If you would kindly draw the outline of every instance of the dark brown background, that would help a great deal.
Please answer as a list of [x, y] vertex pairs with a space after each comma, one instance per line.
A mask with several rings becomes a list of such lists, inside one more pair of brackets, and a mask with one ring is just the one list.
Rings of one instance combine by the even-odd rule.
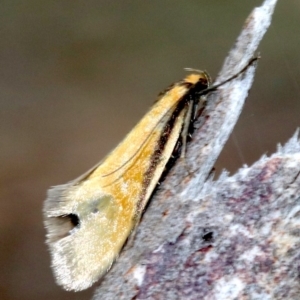
[[[205, 68], [215, 77], [228, 51], [241, 29], [242, 24], [254, 5], [259, 5], [262, 1], [219, 0], [211, 1], [202, 0], [178, 1], [173, 0], [123, 1], [76, 0], [52, 1], [29, 0], [25, 1], [2, 0], [0, 8], [0, 134], [1, 140], [0, 161], [1, 165], [0, 238], [0, 299], [89, 299], [93, 289], [80, 293], [68, 293], [56, 286], [49, 266], [50, 262], [44, 240], [45, 232], [42, 221], [42, 208], [47, 188], [73, 179], [91, 167], [113, 148], [141, 117], [154, 100], [157, 94], [171, 83], [185, 76], [184, 67]], [[234, 132], [216, 165], [218, 171], [225, 167], [233, 172], [244, 163], [251, 164], [264, 153], [273, 153], [278, 142], [285, 142], [295, 131], [299, 125], [300, 93], [299, 79], [300, 61], [300, 0], [280, 0], [276, 11], [273, 23], [260, 48], [261, 57], [255, 82], [241, 117]]]

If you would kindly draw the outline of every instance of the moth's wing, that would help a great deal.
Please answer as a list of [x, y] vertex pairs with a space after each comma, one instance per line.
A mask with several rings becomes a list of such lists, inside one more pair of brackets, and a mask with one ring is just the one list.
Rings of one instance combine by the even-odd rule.
[[[173, 113], [176, 109], [177, 101], [184, 95], [187, 90], [185, 86], [178, 85], [160, 99], [137, 125], [116, 148], [99, 164], [77, 179], [67, 184], [58, 186], [50, 189], [44, 208], [44, 217], [47, 230], [47, 242], [49, 246], [52, 258], [52, 265], [57, 282], [68, 290], [82, 290], [89, 287], [103, 275], [111, 266], [133, 228], [136, 220], [138, 220], [158, 181], [172, 153], [180, 134], [185, 113], [185, 108], [181, 107], [180, 113], [173, 119]], [[168, 123], [171, 118], [175, 123], [168, 129]], [[163, 144], [161, 150], [156, 147]]]
[[161, 151], [159, 159], [157, 164], [153, 173], [149, 179], [149, 183], [145, 189], [145, 195], [141, 202], [140, 207], [142, 211], [146, 205], [162, 175], [165, 170], [166, 165], [170, 159], [173, 153], [175, 147], [181, 135], [188, 109], [188, 106], [184, 106], [176, 118], [176, 120], [170, 129], [170, 132], [167, 138]]
[[44, 217], [44, 223], [47, 230], [46, 238], [46, 242], [50, 244], [68, 235], [69, 231], [76, 226], [78, 222], [74, 213], [74, 206], [76, 206], [75, 202], [78, 199], [70, 199], [70, 192], [75, 191], [82, 181], [88, 177], [101, 165], [102, 161], [96, 164], [96, 165], [86, 172], [77, 178], [65, 184], [60, 185], [51, 187], [47, 192], [47, 197], [44, 203], [43, 211]]
[[45, 218], [61, 216], [62, 215], [69, 214], [69, 212], [66, 208], [67, 204], [64, 202], [69, 201], [65, 198], [66, 191], [70, 190], [73, 188], [93, 173], [101, 164], [103, 160], [102, 160], [86, 172], [75, 179], [65, 184], [54, 186], [50, 188], [47, 192], [47, 197], [44, 203], [43, 211]]
[[[67, 290], [81, 290], [89, 287], [110, 268], [114, 259], [119, 252], [121, 247], [120, 244], [111, 242], [116, 234], [113, 229], [116, 225], [120, 209], [112, 195], [106, 193], [97, 182], [85, 182], [84, 179], [90, 176], [101, 164], [97, 164], [96, 166], [75, 180], [67, 184], [57, 186], [50, 189], [48, 195], [44, 208], [45, 225], [47, 229], [47, 243], [49, 246], [52, 257], [52, 265], [57, 282]], [[93, 188], [96, 184], [97, 188]]]

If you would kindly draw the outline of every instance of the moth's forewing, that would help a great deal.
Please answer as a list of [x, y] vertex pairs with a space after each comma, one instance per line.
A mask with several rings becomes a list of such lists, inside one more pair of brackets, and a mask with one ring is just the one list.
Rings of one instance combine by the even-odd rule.
[[146, 204], [150, 197], [164, 170], [180, 137], [185, 123], [191, 121], [186, 119], [189, 105], [194, 105], [198, 99], [193, 99], [196, 95], [197, 89], [205, 89], [209, 83], [206, 73], [189, 75], [185, 80], [174, 85], [164, 93], [144, 117], [125, 138], [103, 161], [90, 171], [71, 183], [54, 187], [48, 191], [48, 196], [44, 208], [44, 215], [47, 232], [47, 242], [49, 246], [52, 258], [52, 264], [57, 282], [67, 290], [82, 290], [90, 286], [108, 271], [140, 217]]

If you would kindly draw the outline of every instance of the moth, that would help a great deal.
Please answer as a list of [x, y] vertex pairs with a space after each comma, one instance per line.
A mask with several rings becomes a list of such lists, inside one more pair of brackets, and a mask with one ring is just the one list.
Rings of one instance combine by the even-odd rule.
[[145, 207], [151, 196], [175, 150], [181, 149], [181, 157], [185, 154], [187, 138], [191, 131], [198, 111], [197, 107], [202, 96], [234, 78], [244, 71], [245, 67], [242, 71], [222, 83], [212, 86], [210, 76], [205, 72], [191, 73], [182, 80], [174, 84], [161, 94], [149, 111], [116, 148], [98, 164], [86, 173], [69, 183], [53, 187], [48, 192], [48, 196], [44, 205], [44, 223], [47, 231], [46, 240], [50, 250], [53, 270], [57, 283], [67, 290], [79, 291], [87, 288], [108, 272], [129, 236], [139, 223]]

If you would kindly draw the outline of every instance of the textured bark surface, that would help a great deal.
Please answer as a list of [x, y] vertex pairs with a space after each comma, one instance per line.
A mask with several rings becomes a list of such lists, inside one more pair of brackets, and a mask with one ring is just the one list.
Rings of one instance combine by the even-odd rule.
[[[95, 294], [94, 299], [266, 299], [297, 299], [296, 295], [299, 291], [299, 256], [298, 247], [299, 226], [296, 219], [299, 209], [299, 195], [300, 147], [296, 134], [283, 148], [279, 147], [278, 152], [270, 157], [264, 157], [251, 167], [244, 167], [233, 176], [229, 177], [224, 173], [217, 181], [207, 180], [214, 163], [228, 138], [239, 116], [253, 80], [255, 66], [250, 66], [243, 74], [217, 90], [208, 97], [208, 106], [203, 116], [196, 124], [196, 129], [188, 149], [186, 160], [177, 163], [154, 196], [143, 218], [133, 242], [126, 246], [109, 273], [105, 276]], [[243, 30], [229, 54], [216, 82], [223, 81], [244, 68], [255, 53], [259, 44], [270, 23], [276, 0], [266, 0], [261, 7], [255, 8], [246, 21]]]

